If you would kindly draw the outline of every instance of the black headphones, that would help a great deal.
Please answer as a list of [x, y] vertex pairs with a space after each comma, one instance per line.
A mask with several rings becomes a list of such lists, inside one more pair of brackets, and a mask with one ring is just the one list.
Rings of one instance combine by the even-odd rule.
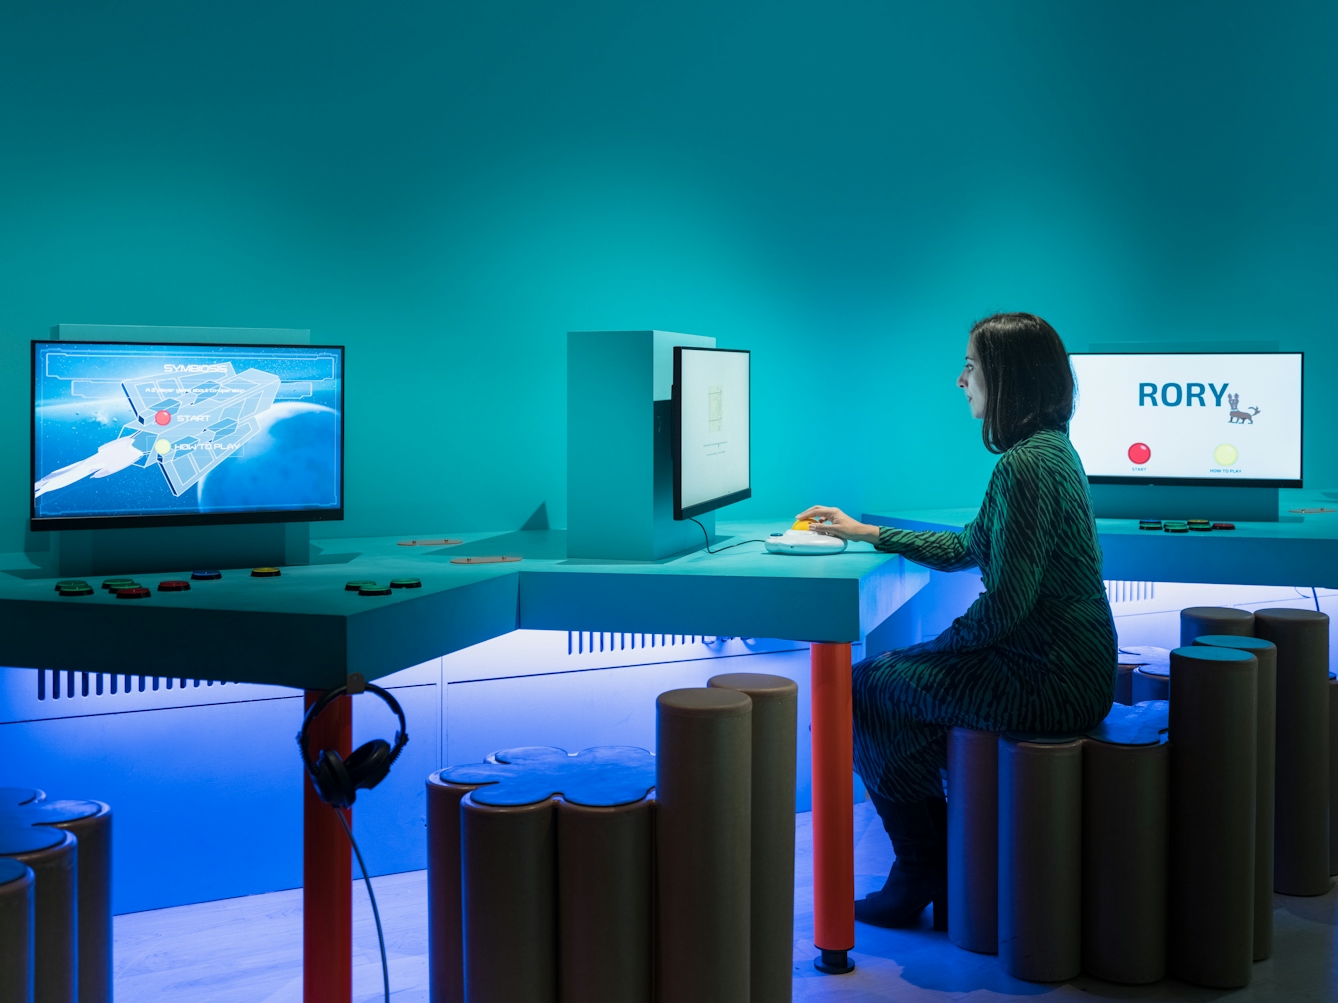
[[[336, 808], [349, 808], [355, 801], [357, 789], [371, 789], [383, 780], [408, 741], [406, 720], [402, 708], [393, 696], [383, 688], [363, 681], [360, 675], [349, 675], [349, 683], [326, 692], [307, 712], [297, 737], [302, 761], [320, 799]], [[356, 748], [345, 761], [336, 750], [322, 749], [314, 762], [308, 751], [307, 734], [310, 724], [337, 698], [346, 694], [354, 695], [368, 690], [384, 701], [397, 716], [399, 724], [393, 746], [382, 739], [375, 739]]]

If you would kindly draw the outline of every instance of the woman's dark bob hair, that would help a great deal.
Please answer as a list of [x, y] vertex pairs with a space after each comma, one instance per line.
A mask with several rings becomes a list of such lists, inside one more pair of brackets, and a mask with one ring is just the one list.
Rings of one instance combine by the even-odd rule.
[[1042, 428], [1066, 432], [1074, 409], [1074, 379], [1066, 350], [1056, 331], [1044, 319], [1029, 313], [997, 313], [973, 324], [969, 339], [981, 368], [987, 395], [982, 431], [983, 442], [991, 452], [1002, 453]]

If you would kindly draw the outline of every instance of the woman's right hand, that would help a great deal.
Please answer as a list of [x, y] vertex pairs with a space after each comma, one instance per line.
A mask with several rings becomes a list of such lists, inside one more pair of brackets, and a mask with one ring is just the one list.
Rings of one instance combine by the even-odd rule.
[[796, 516], [797, 521], [809, 521], [809, 530], [843, 539], [869, 542], [876, 544], [879, 539], [879, 527], [858, 522], [836, 507], [815, 505]]

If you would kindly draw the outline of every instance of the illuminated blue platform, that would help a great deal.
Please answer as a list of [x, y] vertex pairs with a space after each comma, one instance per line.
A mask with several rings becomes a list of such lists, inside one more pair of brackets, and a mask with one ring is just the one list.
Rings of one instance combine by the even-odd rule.
[[[1278, 522], [1237, 522], [1235, 530], [1179, 533], [1140, 530], [1136, 519], [1097, 519], [1098, 534], [1103, 556], [1103, 578], [1107, 580], [1338, 587], [1338, 512], [1298, 514], [1289, 510], [1304, 508], [1338, 509], [1338, 492], [1282, 491]], [[977, 509], [943, 509], [935, 510], [875, 510], [861, 515], [864, 522], [908, 529], [959, 530], [976, 514]]]
[[[286, 567], [278, 578], [251, 578], [248, 569], [225, 571], [222, 580], [195, 582], [187, 593], [157, 592], [158, 581], [189, 577], [190, 569], [134, 577], [154, 591], [150, 599], [121, 599], [99, 588], [101, 578], [89, 578], [94, 596], [60, 597], [53, 579], [0, 581], [0, 665], [184, 677], [322, 689], [340, 685], [352, 671], [374, 679], [520, 628], [765, 637], [832, 642], [857, 642], [927, 584], [930, 573], [898, 556], [880, 554], [864, 543], [835, 556], [796, 557], [769, 554], [756, 542], [714, 554], [698, 551], [653, 562], [567, 559], [564, 531], [460, 534], [461, 546], [401, 547], [395, 537], [327, 541], [330, 550], [307, 565]], [[344, 590], [345, 581], [367, 579], [384, 583], [404, 576], [421, 578], [422, 586], [375, 598]], [[725, 526], [713, 545], [763, 536], [782, 527], [771, 521]], [[451, 564], [451, 558], [500, 554], [522, 556], [521, 563]]]

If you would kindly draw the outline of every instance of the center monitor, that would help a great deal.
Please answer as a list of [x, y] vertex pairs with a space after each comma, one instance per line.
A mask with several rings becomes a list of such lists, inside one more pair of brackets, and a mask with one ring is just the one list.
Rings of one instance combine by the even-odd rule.
[[1267, 488], [1302, 487], [1302, 353], [1216, 353], [1098, 354], [1075, 353], [1070, 356], [1077, 385], [1077, 405], [1070, 427], [1070, 438], [1093, 484], [1217, 486]]
[[674, 347], [672, 405], [671, 410], [674, 483], [674, 518], [681, 521], [751, 497], [750, 464], [750, 352], [743, 350]]
[[322, 346], [36, 341], [32, 342], [31, 527], [38, 530], [343, 519], [343, 347]]

